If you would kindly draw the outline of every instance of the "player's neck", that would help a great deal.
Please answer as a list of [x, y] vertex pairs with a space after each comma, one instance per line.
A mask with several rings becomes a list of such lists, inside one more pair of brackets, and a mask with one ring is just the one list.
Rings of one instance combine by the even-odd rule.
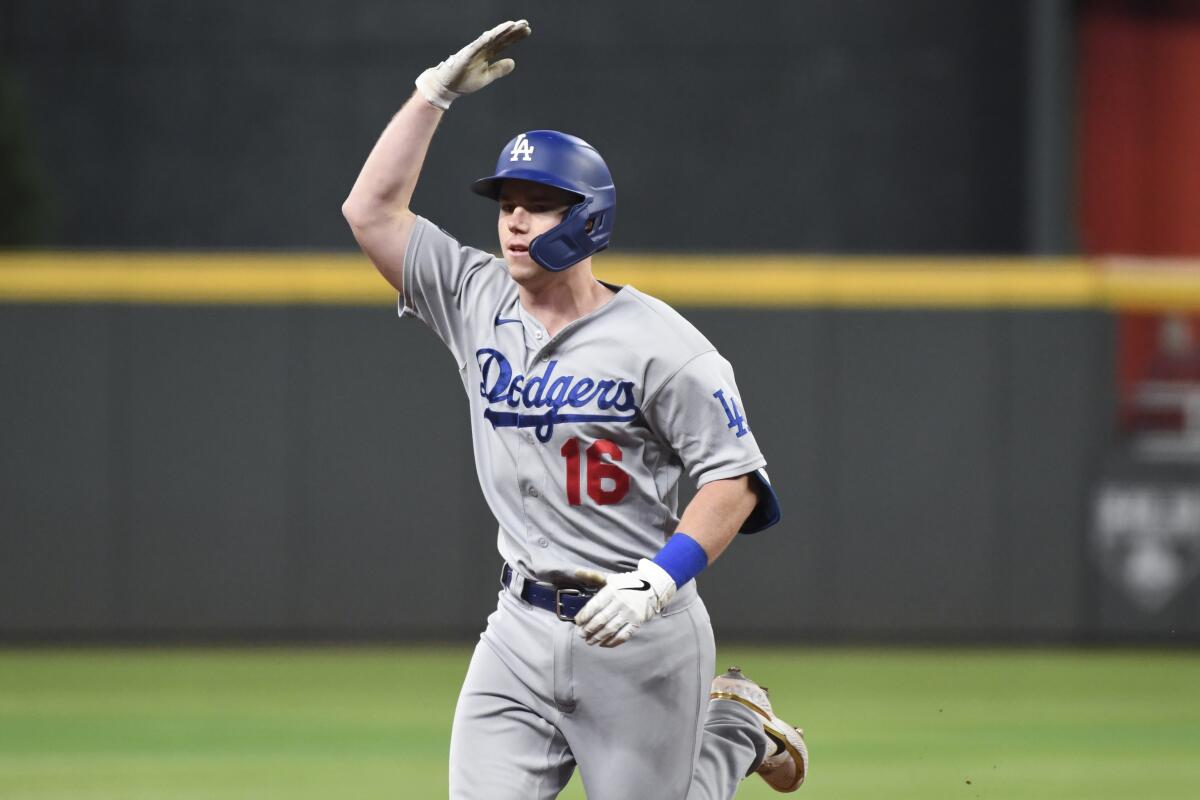
[[553, 275], [543, 282], [533, 282], [519, 286], [520, 301], [525, 310], [545, 325], [550, 336], [554, 336], [568, 324], [596, 310], [613, 298], [614, 292], [598, 282], [592, 274], [590, 258], [564, 272]]

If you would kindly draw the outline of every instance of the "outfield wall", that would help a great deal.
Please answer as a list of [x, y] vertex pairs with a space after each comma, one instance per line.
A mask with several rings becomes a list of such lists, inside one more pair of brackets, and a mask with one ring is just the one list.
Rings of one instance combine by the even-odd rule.
[[[103, 302], [79, 299], [88, 283], [37, 298], [18, 273], [29, 257], [10, 256], [0, 267], [0, 410], [4, 446], [0, 456], [0, 637], [453, 637], [473, 635], [493, 602], [496, 577], [495, 529], [476, 487], [462, 387], [451, 358], [420, 323], [397, 320], [383, 284], [361, 263], [335, 265], [370, 287], [359, 300], [297, 299], [285, 293], [320, 281], [298, 266], [274, 302], [266, 294], [236, 303], [195, 289], [219, 264], [163, 262], [176, 288], [121, 273]], [[938, 306], [853, 292], [872, 264], [793, 265], [792, 279], [810, 289], [837, 274], [841, 301], [794, 302], [790, 308], [680, 306], [736, 366], [751, 425], [763, 447], [784, 507], [784, 523], [766, 534], [740, 539], [701, 582], [720, 635], [788, 639], [1081, 640], [1118, 636], [1182, 641], [1200, 639], [1200, 587], [1192, 584], [1155, 614], [1139, 611], [1101, 576], [1087, 542], [1091, 488], [1111, 446], [1114, 415], [1114, 317], [1097, 296], [1028, 295], [1024, 304], [1002, 299], [1026, 282], [994, 264], [943, 270], [943, 285], [961, 287]], [[1097, 272], [1077, 262], [1040, 271], [1096, 292]], [[677, 302], [662, 274], [647, 269], [643, 280]], [[49, 284], [67, 287], [70, 276], [38, 263]], [[771, 273], [748, 263], [742, 273], [751, 283]], [[892, 275], [919, 281], [929, 265]], [[41, 256], [69, 270], [72, 259]]]
[[[620, 244], [643, 249], [766, 250], [836, 252], [1056, 252], [1069, 245], [1070, 107], [1064, 51], [1070, 35], [1070, 4], [1063, 0], [1013, 3], [868, 0], [847, 4], [768, 0], [740, 7], [735, 19], [722, 0], [598, 4], [414, 0], [208, 0], [184, 4], [129, 0], [100, 3], [8, 0], [0, 11], [0, 81], [8, 78], [45, 212], [41, 236], [17, 241], [73, 247], [254, 248], [349, 248], [354, 243], [336, 210], [388, 120], [413, 90], [414, 77], [508, 16], [528, 15], [535, 35], [512, 50], [520, 72], [452, 108], [432, 145], [415, 201], [434, 220], [454, 220], [467, 238], [494, 237], [494, 215], [467, 187], [490, 170], [503, 144], [518, 132], [547, 127], [579, 134], [604, 152], [621, 192]], [[1036, 46], [1050, 16], [1049, 53]]]

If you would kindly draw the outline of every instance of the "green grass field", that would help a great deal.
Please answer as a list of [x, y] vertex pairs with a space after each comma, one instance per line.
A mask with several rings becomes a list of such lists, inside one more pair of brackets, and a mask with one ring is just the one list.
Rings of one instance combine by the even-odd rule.
[[[0, 650], [0, 799], [215, 798], [444, 798], [446, 754], [453, 702], [469, 656], [466, 648], [394, 648], [130, 649], [126, 650]], [[814, 760], [810, 781], [797, 797], [852, 799], [965, 798], [1193, 800], [1200, 796], [1200, 653], [1134, 651], [761, 649], [723, 648], [719, 663], [736, 663], [769, 687], [784, 718], [806, 728]], [[745, 781], [740, 798], [775, 797], [758, 778]], [[563, 797], [584, 797], [577, 781]]]

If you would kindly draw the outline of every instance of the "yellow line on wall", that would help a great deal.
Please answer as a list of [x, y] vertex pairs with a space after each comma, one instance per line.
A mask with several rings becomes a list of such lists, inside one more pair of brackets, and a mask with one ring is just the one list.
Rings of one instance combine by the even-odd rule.
[[[1127, 310], [1200, 309], [1200, 265], [1129, 259], [868, 258], [840, 257], [615, 255], [597, 257], [596, 275], [611, 282], [634, 285], [669, 302], [685, 306], [787, 308], [810, 307], [921, 308], [1103, 308]], [[42, 253], [0, 252], [0, 303], [252, 304], [384, 305], [395, 302], [393, 291], [362, 256], [346, 254]]]
[[394, 294], [368, 262], [356, 255], [286, 255], [104, 254], [7, 254], [0, 254], [0, 299], [10, 302], [97, 302], [170, 304], [370, 304], [395, 301]]
[[1075, 306], [1095, 304], [1101, 288], [1096, 276], [1080, 262], [1048, 261], [982, 260], [783, 258], [704, 260], [697, 264], [673, 257], [654, 260], [650, 265], [617, 263], [596, 269], [600, 276], [618, 283], [632, 283], [645, 291], [683, 305], [783, 307], [810, 306], [857, 307], [926, 307]]

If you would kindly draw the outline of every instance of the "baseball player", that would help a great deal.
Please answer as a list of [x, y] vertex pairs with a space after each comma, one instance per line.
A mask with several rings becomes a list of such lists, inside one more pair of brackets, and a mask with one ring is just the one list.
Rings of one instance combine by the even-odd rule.
[[[504, 560], [498, 606], [474, 652], [456, 709], [450, 748], [450, 793], [453, 798], [553, 798], [578, 766], [589, 798], [727, 798], [755, 770], [779, 791], [792, 791], [804, 781], [808, 756], [801, 733], [774, 715], [765, 690], [733, 668], [710, 683], [715, 654], [711, 625], [694, 580], [740, 532], [753, 533], [777, 522], [779, 509], [729, 364], [699, 332], [668, 305], [633, 288], [600, 282], [592, 274], [592, 255], [608, 246], [614, 222], [615, 190], [609, 170], [597, 151], [578, 137], [547, 130], [522, 132], [503, 147], [494, 174], [475, 182], [473, 191], [497, 202], [501, 259], [462, 244], [408, 208], [434, 130], [453, 101], [511, 72], [514, 62], [493, 57], [531, 32], [527, 21], [501, 23], [417, 79], [417, 90], [390, 122], [366, 162], [342, 210], [363, 250], [399, 293], [399, 314], [428, 324], [453, 354], [469, 401], [475, 461], [482, 491], [499, 524], [498, 548]], [[684, 472], [700, 487], [680, 518], [677, 512], [679, 481]]]

